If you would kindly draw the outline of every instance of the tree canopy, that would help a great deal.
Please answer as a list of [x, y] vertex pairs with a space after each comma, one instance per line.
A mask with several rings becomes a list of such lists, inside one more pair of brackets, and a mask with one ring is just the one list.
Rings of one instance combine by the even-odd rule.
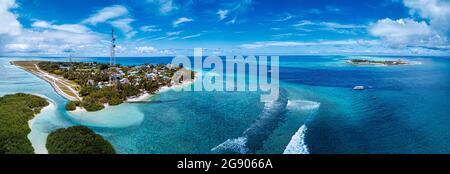
[[112, 145], [106, 140], [101, 136], [95, 133], [90, 129], [84, 126], [75, 126], [73, 127], [58, 129], [48, 135], [46, 146], [48, 150], [49, 154], [114, 154], [116, 153]]
[[31, 131], [27, 122], [32, 119], [35, 115], [39, 113], [43, 107], [49, 105], [48, 101], [40, 97], [28, 94], [19, 93], [12, 95], [7, 95], [0, 98], [0, 154], [33, 154], [34, 150], [27, 136]]

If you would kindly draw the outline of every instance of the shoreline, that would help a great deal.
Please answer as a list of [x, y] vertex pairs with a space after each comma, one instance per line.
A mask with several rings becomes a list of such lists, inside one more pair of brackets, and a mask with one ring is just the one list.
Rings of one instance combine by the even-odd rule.
[[194, 83], [197, 78], [193, 78], [195, 79], [188, 81], [184, 81], [181, 83], [176, 85], [168, 86], [163, 86], [160, 88], [158, 90], [155, 94], [150, 94], [146, 92], [143, 93], [138, 96], [129, 98], [124, 102], [127, 103], [142, 102], [147, 101], [152, 97], [161, 93], [167, 92], [167, 91], [179, 89], [185, 87]]
[[28, 127], [30, 128], [30, 132], [27, 136], [27, 137], [31, 144], [34, 150], [35, 155], [36, 154], [48, 154], [48, 152], [46, 148], [46, 141], [48, 134], [49, 133], [44, 133], [33, 128], [35, 124], [37, 119], [39, 119], [40, 115], [45, 113], [51, 110], [56, 108], [56, 104], [50, 99], [42, 95], [38, 94], [32, 94], [43, 98], [46, 99], [49, 104], [43, 108], [42, 107], [41, 111], [28, 121]]
[[[147, 92], [145, 92], [139, 95], [139, 96], [128, 98], [125, 102], [119, 105], [121, 105], [125, 103], [137, 103], [149, 101], [152, 97], [161, 93], [167, 92], [167, 91], [180, 89], [189, 85], [192, 85], [197, 79], [198, 78], [194, 78], [194, 79], [189, 81], [185, 81], [179, 84], [170, 86], [171, 87], [165, 86], [161, 87], [155, 94], [151, 94]], [[88, 112], [90, 112], [85, 109], [81, 107], [76, 107], [76, 109], [72, 111], [66, 111], [72, 114], [77, 113]], [[107, 104], [103, 104], [105, 108], [104, 107], [101, 111], [110, 107], [114, 107]], [[99, 112], [100, 111], [95, 111], [95, 112]]]
[[[70, 101], [82, 101], [82, 99], [77, 93], [70, 85], [73, 85], [66, 79], [64, 79], [55, 75], [50, 74], [41, 70], [37, 65], [41, 61], [10, 61], [10, 64], [15, 66], [32, 74], [45, 81], [50, 84], [54, 91], [60, 96]], [[183, 81], [182, 83], [170, 86], [163, 86], [158, 89], [155, 94], [151, 94], [147, 92], [142, 93], [137, 96], [127, 98], [123, 103], [136, 103], [149, 101], [152, 96], [171, 90], [174, 90], [185, 87], [185, 86], [190, 85], [195, 82], [196, 78], [194, 75], [194, 79], [189, 81]], [[66, 111], [70, 113], [83, 112], [90, 112], [85, 109], [81, 107], [76, 107], [76, 109], [72, 111]], [[64, 86], [61, 87], [67, 88], [70, 92], [74, 94], [74, 96], [71, 96], [62, 89], [55, 83], [59, 83]], [[110, 106], [105, 102], [103, 109], [106, 109]]]
[[[81, 99], [72, 88], [66, 85], [66, 87], [77, 97], [69, 96], [71, 95], [65, 93], [56, 83], [57, 80], [55, 79], [58, 79], [58, 82], [64, 85], [63, 82], [59, 82], [59, 79], [58, 77], [54, 77], [54, 76], [40, 70], [37, 64], [40, 61], [22, 61], [30, 63], [35, 62], [33, 65], [35, 66], [37, 71], [41, 71], [42, 72], [37, 72], [28, 68], [27, 68], [16, 63], [20, 61], [10, 61], [10, 65], [11, 64], [34, 75], [39, 78], [45, 81], [50, 84], [55, 92], [64, 98], [70, 101], [81, 101]], [[53, 78], [53, 82], [51, 79], [49, 78]]]

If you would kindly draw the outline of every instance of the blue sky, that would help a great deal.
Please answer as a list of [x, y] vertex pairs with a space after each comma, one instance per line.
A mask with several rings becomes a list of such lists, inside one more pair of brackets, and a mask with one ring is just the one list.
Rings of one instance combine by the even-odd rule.
[[77, 56], [108, 56], [109, 48], [109, 33], [113, 27], [117, 32], [119, 56], [136, 56], [191, 55], [194, 48], [204, 48], [204, 54], [232, 55], [265, 54], [277, 55], [290, 54], [324, 54], [347, 55], [355, 54], [388, 55], [450, 55], [450, 48], [448, 38], [450, 34], [450, 2], [445, 0], [326, 0], [153, 0], [79, 0], [75, 1], [35, 0], [0, 0], [0, 49], [0, 55], [51, 56], [66, 56], [70, 54]]

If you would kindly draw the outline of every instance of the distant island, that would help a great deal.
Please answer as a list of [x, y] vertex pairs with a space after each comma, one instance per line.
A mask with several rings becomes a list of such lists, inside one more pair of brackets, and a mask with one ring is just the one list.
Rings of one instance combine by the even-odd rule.
[[347, 58], [346, 63], [354, 65], [402, 65], [409, 64], [409, 62], [403, 60], [397, 59], [399, 60], [376, 60], [358, 59], [348, 59]]
[[36, 96], [28, 94], [18, 93], [19, 94], [7, 95], [0, 97], [0, 154], [34, 154], [34, 150], [29, 139], [28, 140], [27, 136], [31, 131], [28, 122], [29, 120], [33, 119], [35, 115], [39, 113], [45, 107], [49, 105], [49, 103], [46, 99]]
[[88, 128], [84, 126], [75, 126], [73, 127], [57, 129], [48, 135], [46, 146], [48, 150], [49, 154], [114, 154], [116, 153], [112, 145], [106, 140], [101, 136], [97, 134]]
[[[126, 101], [134, 102], [138, 101], [142, 98], [151, 94], [155, 94], [158, 90], [164, 87], [171, 87], [184, 83], [183, 79], [179, 78], [182, 74], [191, 73], [191, 79], [195, 79], [195, 72], [184, 68], [181, 66], [175, 67], [171, 65], [166, 65], [160, 64], [156, 65], [148, 64], [137, 66], [128, 66], [112, 65], [94, 62], [90, 63], [74, 62], [59, 62], [37, 61], [15, 61], [10, 63], [15, 65], [45, 80], [52, 85], [56, 92], [70, 101], [66, 106], [66, 110], [73, 111], [79, 109], [84, 109], [91, 112], [101, 110], [107, 106], [118, 105]], [[173, 77], [180, 79], [177, 83], [172, 81]]]

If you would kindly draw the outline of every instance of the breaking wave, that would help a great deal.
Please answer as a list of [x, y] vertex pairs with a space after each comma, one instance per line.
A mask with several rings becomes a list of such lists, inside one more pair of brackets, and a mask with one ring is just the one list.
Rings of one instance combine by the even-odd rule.
[[307, 128], [306, 125], [302, 125], [296, 133], [294, 134], [289, 143], [286, 147], [283, 153], [284, 154], [309, 154], [309, 151], [307, 146], [305, 142], [305, 136]]
[[238, 137], [240, 138], [230, 139], [226, 140], [226, 141], [210, 150], [216, 153], [233, 153], [244, 154], [248, 153], [249, 149], [246, 147], [247, 139], [248, 138], [242, 137]]
[[320, 107], [320, 103], [318, 102], [303, 100], [288, 100], [287, 107], [288, 110], [314, 110]]
[[[298, 130], [292, 137], [290, 141], [286, 147], [283, 153], [284, 154], [309, 154], [309, 151], [307, 145], [305, 141], [305, 137], [307, 129], [306, 125], [302, 125]], [[317, 110], [320, 106], [320, 103], [318, 102], [303, 100], [289, 100], [287, 106], [288, 109], [291, 110], [313, 111]]]
[[283, 119], [284, 113], [286, 111], [288, 99], [285, 90], [280, 90], [280, 94], [277, 100], [270, 102], [266, 102], [262, 111], [257, 120], [248, 127], [242, 134], [239, 138], [229, 139], [211, 150], [216, 153], [253, 153], [260, 149], [263, 143], [267, 138], [278, 126], [280, 121]]

